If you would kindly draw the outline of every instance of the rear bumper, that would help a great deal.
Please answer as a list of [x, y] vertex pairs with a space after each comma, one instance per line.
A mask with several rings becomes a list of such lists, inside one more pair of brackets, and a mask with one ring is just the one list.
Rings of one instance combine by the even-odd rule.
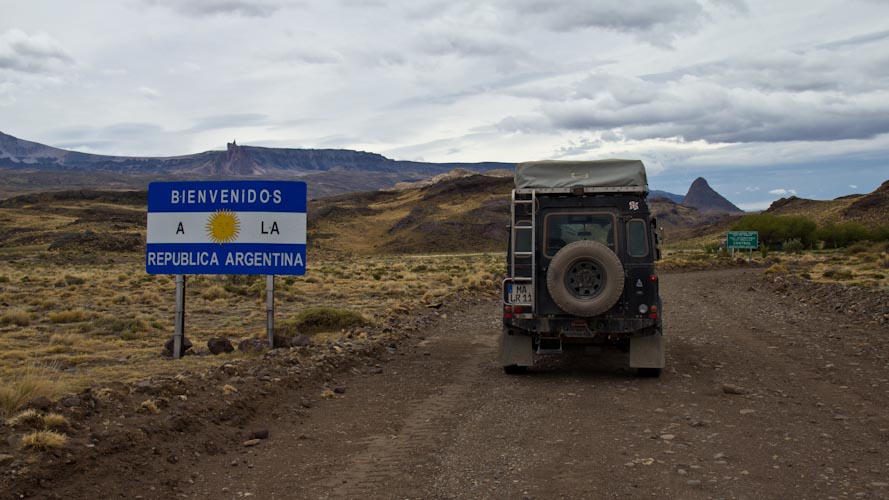
[[572, 339], [618, 338], [641, 337], [658, 333], [659, 319], [643, 318], [591, 318], [587, 319], [547, 318], [512, 318], [504, 320], [504, 327], [509, 330], [511, 334], [519, 334], [538, 335], [546, 337], [558, 337]]

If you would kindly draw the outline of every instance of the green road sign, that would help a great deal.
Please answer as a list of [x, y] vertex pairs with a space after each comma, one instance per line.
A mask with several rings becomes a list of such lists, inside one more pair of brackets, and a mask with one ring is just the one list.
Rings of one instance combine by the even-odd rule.
[[727, 249], [757, 249], [759, 245], [758, 231], [731, 231], [727, 233]]

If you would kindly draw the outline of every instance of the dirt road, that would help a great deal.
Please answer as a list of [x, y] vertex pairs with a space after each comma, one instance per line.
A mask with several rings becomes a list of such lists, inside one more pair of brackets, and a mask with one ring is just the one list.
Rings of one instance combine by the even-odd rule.
[[[771, 291], [758, 270], [730, 270], [662, 276], [669, 365], [660, 379], [638, 379], [625, 367], [626, 359], [612, 354], [547, 363], [522, 376], [505, 376], [495, 362], [499, 304], [489, 301], [441, 309], [441, 319], [378, 362], [359, 367], [328, 382], [338, 393], [332, 398], [320, 398], [320, 386], [289, 393], [244, 429], [266, 428], [272, 437], [255, 446], [239, 447], [215, 456], [184, 456], [167, 468], [176, 485], [171, 493], [166, 477], [121, 477], [114, 493], [128, 498], [414, 498], [683, 498], [889, 498], [889, 331], [885, 326], [854, 324], [844, 315]], [[66, 498], [102, 498], [100, 484], [83, 476], [56, 485]]]

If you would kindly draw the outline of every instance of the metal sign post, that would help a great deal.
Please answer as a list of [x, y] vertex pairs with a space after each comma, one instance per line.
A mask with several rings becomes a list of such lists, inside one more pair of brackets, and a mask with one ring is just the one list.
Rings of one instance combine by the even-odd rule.
[[173, 359], [180, 359], [185, 331], [185, 296], [186, 280], [185, 275], [177, 274], [175, 277], [176, 288], [175, 309], [175, 320], [173, 344]]
[[266, 294], [267, 292], [267, 331], [269, 348], [274, 348], [274, 275], [267, 275]]

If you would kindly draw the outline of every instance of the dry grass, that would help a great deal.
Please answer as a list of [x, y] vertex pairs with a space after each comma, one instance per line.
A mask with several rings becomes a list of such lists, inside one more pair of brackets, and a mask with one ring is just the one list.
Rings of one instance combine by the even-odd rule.
[[26, 367], [18, 374], [0, 386], [0, 412], [4, 416], [8, 417], [30, 400], [40, 396], [44, 396], [51, 399], [67, 392], [70, 388], [67, 382], [62, 380], [49, 367], [31, 368]]
[[49, 413], [42, 416], [42, 421], [43, 427], [47, 430], [52, 430], [64, 432], [70, 428], [70, 424], [67, 418], [63, 415], [56, 413]]
[[68, 310], [55, 312], [50, 312], [48, 316], [51, 323], [73, 323], [86, 321], [92, 317], [87, 311], [80, 309], [76, 309], [72, 310]]
[[11, 324], [19, 326], [27, 326], [30, 324], [31, 320], [30, 314], [24, 309], [13, 309], [4, 313], [0, 318], [0, 325]]
[[54, 431], [36, 431], [26, 435], [22, 438], [20, 448], [23, 450], [29, 450], [46, 451], [63, 448], [68, 444], [68, 437], [61, 433]]

